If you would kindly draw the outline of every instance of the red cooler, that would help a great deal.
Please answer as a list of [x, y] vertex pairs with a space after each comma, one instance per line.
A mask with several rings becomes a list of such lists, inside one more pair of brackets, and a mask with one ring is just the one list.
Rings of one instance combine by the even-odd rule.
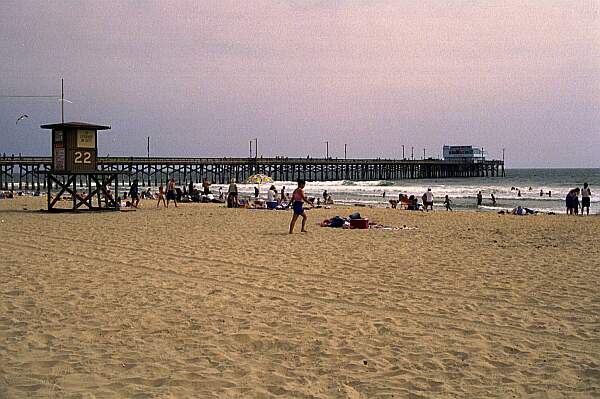
[[368, 229], [369, 227], [369, 223], [368, 218], [364, 218], [360, 219], [350, 219], [350, 228], [357, 229]]

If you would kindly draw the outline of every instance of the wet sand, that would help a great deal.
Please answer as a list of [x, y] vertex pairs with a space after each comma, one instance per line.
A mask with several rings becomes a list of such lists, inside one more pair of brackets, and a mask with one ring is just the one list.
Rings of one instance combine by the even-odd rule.
[[[238, 398], [498, 398], [545, 397], [586, 398], [600, 396], [600, 217], [534, 216], [520, 217], [483, 213], [411, 212], [388, 209], [348, 208], [309, 210], [309, 233], [287, 234], [290, 212], [228, 209], [218, 205], [184, 204], [179, 208], [157, 209], [147, 200], [137, 212], [78, 214], [51, 214], [35, 211], [45, 205], [43, 197], [0, 200], [0, 232], [2, 239], [0, 270], [0, 398], [42, 397], [127, 398], [161, 397]], [[398, 231], [329, 229], [315, 226], [324, 218], [358, 211], [383, 225], [415, 227]]]

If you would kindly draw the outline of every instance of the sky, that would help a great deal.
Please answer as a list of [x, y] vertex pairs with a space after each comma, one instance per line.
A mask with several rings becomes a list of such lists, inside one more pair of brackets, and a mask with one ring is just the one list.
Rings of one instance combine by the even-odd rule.
[[[329, 156], [343, 158], [346, 143], [349, 158], [402, 158], [402, 144], [408, 158], [413, 147], [415, 158], [440, 156], [443, 144], [483, 146], [491, 158], [501, 159], [504, 147], [507, 167], [600, 167], [600, 1], [490, 1], [318, 0], [186, 1], [47, 1], [1, 0], [0, 5], [0, 95], [59, 95], [61, 77], [65, 87], [65, 120], [109, 124], [113, 129], [99, 133], [99, 155], [129, 156], [146, 155], [146, 139], [150, 136], [152, 156], [221, 157], [249, 156], [249, 140], [258, 139], [258, 156], [323, 157], [329, 141]], [[0, 98], [0, 153], [50, 154], [50, 134], [39, 125], [60, 121], [60, 101], [52, 98]], [[16, 119], [23, 114], [30, 116], [16, 124]]]

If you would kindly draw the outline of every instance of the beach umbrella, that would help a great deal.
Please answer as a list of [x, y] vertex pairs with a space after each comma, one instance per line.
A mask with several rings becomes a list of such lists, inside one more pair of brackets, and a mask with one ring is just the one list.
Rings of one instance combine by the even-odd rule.
[[254, 184], [258, 184], [274, 182], [272, 178], [266, 175], [262, 174], [256, 174], [251, 176], [247, 179], [247, 183]]

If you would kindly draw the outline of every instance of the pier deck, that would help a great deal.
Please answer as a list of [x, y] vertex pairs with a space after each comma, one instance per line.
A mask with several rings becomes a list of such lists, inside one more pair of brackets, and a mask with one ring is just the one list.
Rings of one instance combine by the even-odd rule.
[[[435, 179], [465, 177], [497, 177], [504, 176], [504, 162], [499, 160], [488, 160], [481, 162], [455, 161], [433, 159], [417, 160], [377, 159], [291, 158], [282, 157], [270, 158], [181, 158], [159, 157], [98, 157], [98, 170], [118, 172], [120, 181], [126, 184], [137, 178], [142, 185], [158, 185], [169, 177], [174, 177], [179, 185], [202, 181], [205, 178], [215, 183], [226, 184], [232, 179], [241, 182], [256, 173], [268, 175], [277, 181], [291, 181], [303, 178], [309, 181], [352, 180], [350, 181], [376, 180]], [[51, 169], [51, 157], [0, 157], [0, 189], [41, 189], [47, 187], [44, 173]]]

